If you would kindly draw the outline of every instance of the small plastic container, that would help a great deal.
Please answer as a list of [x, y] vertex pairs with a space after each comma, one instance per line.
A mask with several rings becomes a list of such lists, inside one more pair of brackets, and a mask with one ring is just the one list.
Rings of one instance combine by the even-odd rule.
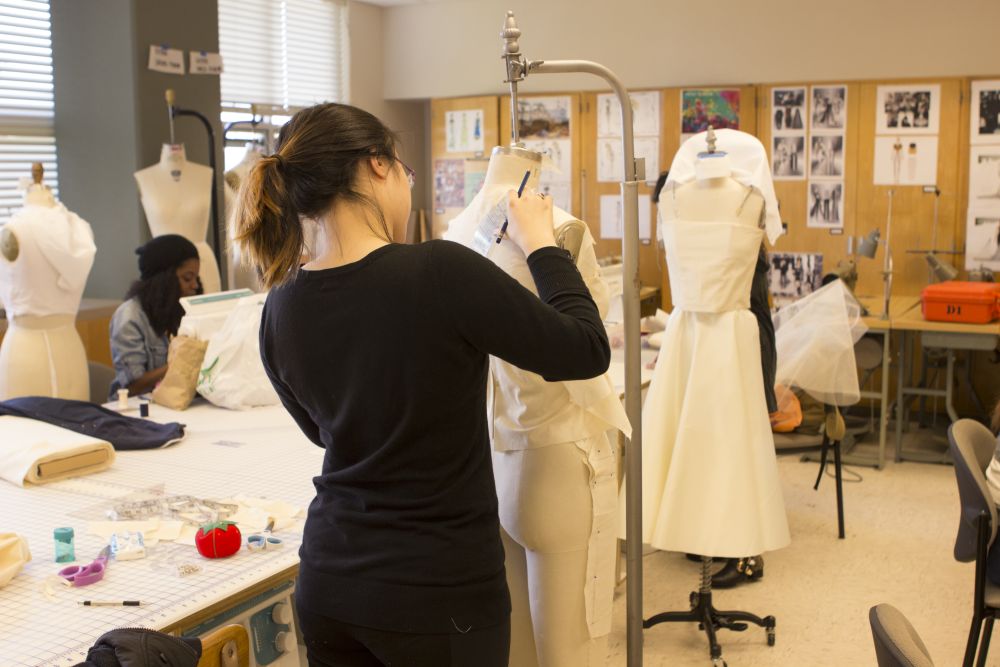
[[922, 311], [924, 319], [932, 321], [955, 322], [971, 324], [988, 324], [1000, 316], [1000, 284], [959, 281], [947, 281], [929, 286], [922, 291]]
[[58, 563], [75, 562], [74, 533], [73, 528], [69, 527], [54, 528], [55, 560]]

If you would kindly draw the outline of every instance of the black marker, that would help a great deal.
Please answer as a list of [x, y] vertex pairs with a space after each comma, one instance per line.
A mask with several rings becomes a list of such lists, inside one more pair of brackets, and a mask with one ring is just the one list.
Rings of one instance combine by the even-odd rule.
[[[519, 187], [517, 193], [519, 199], [523, 192], [531, 173], [529, 169], [525, 174]], [[508, 221], [506, 218], [497, 237], [496, 243], [499, 244], [505, 234], [508, 225]]]
[[142, 605], [141, 601], [135, 600], [113, 601], [84, 600], [77, 603], [82, 606], [102, 607], [113, 606], [140, 606]]

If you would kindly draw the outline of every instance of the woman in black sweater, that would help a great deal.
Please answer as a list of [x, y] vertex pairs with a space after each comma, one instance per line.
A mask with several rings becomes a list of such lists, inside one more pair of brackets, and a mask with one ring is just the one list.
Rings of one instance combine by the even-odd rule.
[[[604, 373], [610, 361], [609, 345], [597, 310], [569, 255], [554, 246], [551, 201], [532, 192], [509, 196], [509, 239], [525, 252], [540, 297], [536, 297], [479, 254], [445, 240], [403, 246], [414, 173], [397, 158], [395, 136], [373, 115], [348, 105], [322, 104], [300, 112], [282, 129], [276, 154], [256, 164], [241, 191], [235, 222], [238, 240], [270, 291], [261, 323], [260, 344], [264, 366], [283, 404], [309, 439], [326, 451], [304, 532], [296, 599], [311, 665], [506, 666], [509, 637], [509, 599], [505, 580], [485, 411], [488, 355], [494, 355], [552, 380], [584, 379]], [[316, 220], [322, 230], [314, 260], [300, 267], [303, 219]]]

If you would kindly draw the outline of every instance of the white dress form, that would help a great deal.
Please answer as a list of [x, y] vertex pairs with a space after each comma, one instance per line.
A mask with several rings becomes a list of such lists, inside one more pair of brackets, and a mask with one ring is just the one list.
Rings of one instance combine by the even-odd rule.
[[745, 557], [786, 546], [790, 540], [763, 390], [758, 325], [749, 308], [749, 293], [758, 251], [765, 233], [759, 228], [766, 199], [757, 191], [732, 178], [728, 158], [715, 156], [697, 160], [694, 179], [681, 185], [667, 184], [659, 203], [675, 310], [671, 313], [643, 411], [643, 541], [661, 549], [718, 557]]
[[[491, 358], [489, 413], [494, 466], [509, 588], [512, 596], [510, 666], [581, 667], [604, 664], [614, 581], [616, 478], [615, 455], [606, 434], [609, 429], [630, 429], [620, 401], [607, 376], [580, 382], [546, 382], [539, 376]], [[526, 187], [537, 187], [541, 163], [526, 152], [494, 150], [482, 188], [467, 208], [452, 221], [444, 238], [470, 246], [479, 221], [530, 173]], [[587, 231], [576, 263], [602, 314], [608, 307], [608, 293], [597, 266], [593, 238]], [[523, 253], [508, 239], [490, 249], [489, 258], [526, 288], [536, 291]], [[557, 229], [573, 217], [555, 208], [553, 224]]]
[[39, 173], [25, 195], [26, 206], [13, 216], [3, 229], [5, 251], [0, 258], [0, 297], [6, 312], [8, 328], [0, 346], [0, 400], [33, 395], [89, 401], [89, 374], [85, 349], [75, 325], [76, 316], [96, 250], [89, 225], [56, 201], [49, 188], [43, 185]]
[[134, 174], [147, 220], [153, 237], [169, 234], [179, 234], [195, 244], [198, 249], [200, 261], [200, 278], [205, 293], [218, 292], [221, 288], [219, 268], [214, 255], [206, 240], [210, 216], [213, 173], [212, 168], [187, 161], [183, 145], [163, 144], [159, 162]]
[[256, 292], [260, 292], [260, 282], [252, 269], [243, 263], [239, 244], [234, 242], [235, 229], [232, 220], [240, 187], [245, 180], [250, 170], [264, 155], [261, 147], [255, 143], [248, 143], [246, 152], [239, 163], [224, 174], [224, 203], [228, 242], [229, 246], [229, 258], [227, 270], [229, 289], [236, 289], [247, 288]]

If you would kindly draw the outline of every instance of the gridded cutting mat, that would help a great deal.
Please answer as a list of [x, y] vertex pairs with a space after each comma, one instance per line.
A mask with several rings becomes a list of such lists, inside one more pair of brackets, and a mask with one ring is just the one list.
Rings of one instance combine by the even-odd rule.
[[[239, 494], [282, 500], [306, 508], [314, 495], [312, 478], [320, 473], [323, 451], [307, 440], [281, 406], [234, 413], [200, 403], [181, 414], [153, 405], [151, 418], [161, 422], [176, 421], [187, 424], [187, 439], [167, 449], [119, 453], [113, 468], [103, 473], [37, 487], [19, 488], [0, 480], [0, 505], [4, 510], [0, 531], [14, 531], [27, 538], [33, 558], [22, 573], [0, 592], [0, 661], [5, 667], [68, 666], [81, 661], [96, 638], [111, 628], [129, 626], [163, 628], [296, 564], [302, 526], [275, 534], [285, 541], [281, 550], [252, 553], [244, 549], [230, 559], [204, 560], [193, 547], [164, 542], [149, 550], [147, 559], [110, 563], [104, 581], [82, 588], [51, 587], [55, 599], [45, 596], [44, 581], [65, 565], [55, 563], [52, 530], [60, 526], [74, 527], [77, 563], [91, 561], [104, 545], [99, 537], [86, 534], [87, 521], [79, 517], [91, 508], [114, 505], [113, 499], [162, 485], [167, 494], [219, 499]], [[200, 572], [183, 578], [156, 564], [156, 557], [171, 555], [202, 567]], [[110, 600], [138, 599], [145, 603], [140, 607], [81, 607], [76, 602], [87, 599]]]

